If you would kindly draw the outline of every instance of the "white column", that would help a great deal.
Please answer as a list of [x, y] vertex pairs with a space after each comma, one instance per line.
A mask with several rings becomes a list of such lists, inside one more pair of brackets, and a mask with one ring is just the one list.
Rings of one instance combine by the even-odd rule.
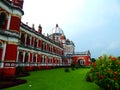
[[42, 64], [44, 64], [44, 55], [42, 55]]
[[16, 62], [16, 66], [18, 66], [18, 63], [19, 51], [17, 51], [17, 55]]
[[36, 54], [36, 61], [35, 66], [39, 66], [36, 64], [38, 64], [37, 60], [38, 62], [37, 58], [38, 54]]
[[2, 58], [2, 62], [1, 66], [3, 69], [4, 65], [4, 62], [6, 50], [6, 42], [4, 42], [3, 49]]
[[27, 38], [27, 34], [25, 34], [25, 44], [26, 46]]
[[28, 66], [30, 66], [30, 51], [28, 54]]
[[28, 54], [28, 64], [30, 61], [30, 51]]
[[8, 17], [7, 29], [8, 31], [10, 27], [11, 15], [10, 13]]
[[32, 55], [32, 61], [33, 63], [34, 54], [33, 52]]
[[36, 54], [36, 64], [38, 60], [37, 61], [38, 54]]
[[25, 59], [25, 52], [23, 52], [23, 58], [22, 62], [24, 63]]

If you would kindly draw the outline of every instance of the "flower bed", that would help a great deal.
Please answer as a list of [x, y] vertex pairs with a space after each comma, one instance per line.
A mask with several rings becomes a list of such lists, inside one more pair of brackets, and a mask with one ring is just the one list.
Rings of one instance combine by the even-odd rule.
[[2, 80], [0, 83], [0, 89], [7, 88], [13, 86], [14, 86], [28, 82], [26, 80], [18, 79], [13, 79], [11, 80]]
[[97, 61], [92, 63], [90, 72], [87, 74], [87, 80], [93, 81], [99, 86], [105, 90], [120, 90], [120, 58], [118, 58], [111, 56], [108, 57], [107, 55], [104, 55], [100, 57], [96, 60]]

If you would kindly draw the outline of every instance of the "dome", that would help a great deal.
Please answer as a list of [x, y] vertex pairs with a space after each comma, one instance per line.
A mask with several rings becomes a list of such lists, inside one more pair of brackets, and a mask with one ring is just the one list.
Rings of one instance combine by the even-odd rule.
[[63, 31], [58, 25], [57, 23], [56, 26], [52, 29], [51, 34], [61, 34], [61, 35], [65, 33]]

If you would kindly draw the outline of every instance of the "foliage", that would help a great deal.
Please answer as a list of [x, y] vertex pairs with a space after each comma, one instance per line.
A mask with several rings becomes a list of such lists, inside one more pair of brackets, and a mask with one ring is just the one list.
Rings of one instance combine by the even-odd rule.
[[91, 58], [91, 61], [94, 62], [97, 60], [95, 58]]
[[24, 70], [23, 66], [19, 66], [17, 67], [16, 68], [16, 73], [15, 73], [17, 78], [18, 77], [26, 76], [30, 75], [28, 71], [26, 70]]
[[91, 82], [93, 82], [93, 80], [92, 76], [93, 78], [92, 73], [90, 70], [88, 73], [87, 71], [86, 77], [86, 81]]
[[22, 66], [18, 66], [17, 68], [16, 66], [16, 74], [22, 74], [24, 71]]
[[69, 68], [65, 68], [65, 72], [70, 72]]
[[73, 61], [71, 64], [71, 69], [74, 70], [75, 70], [75, 66], [76, 67]]
[[102, 55], [104, 56], [101, 56], [96, 60], [97, 61], [92, 63], [90, 72], [92, 72], [89, 74], [92, 74], [92, 77], [89, 78], [93, 79], [96, 84], [105, 90], [120, 90], [120, 59], [112, 56], [107, 57], [109, 56], [106, 55]]

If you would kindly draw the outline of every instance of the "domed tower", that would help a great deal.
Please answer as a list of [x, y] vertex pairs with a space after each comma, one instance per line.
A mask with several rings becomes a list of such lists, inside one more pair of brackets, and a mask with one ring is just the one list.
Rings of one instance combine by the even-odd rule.
[[56, 25], [51, 31], [50, 38], [56, 42], [63, 42], [61, 41], [65, 39], [65, 37], [63, 30], [58, 26], [58, 25], [57, 23]]
[[24, 13], [22, 9], [23, 4], [23, 0], [0, 0], [0, 6], [1, 4], [0, 9], [0, 45], [1, 43], [0, 50], [1, 50], [0, 57], [0, 70], [4, 71], [2, 75], [7, 76], [14, 76], [15, 74], [16, 67], [15, 63], [16, 64], [17, 55], [18, 41], [19, 43], [20, 30], [21, 18]]

